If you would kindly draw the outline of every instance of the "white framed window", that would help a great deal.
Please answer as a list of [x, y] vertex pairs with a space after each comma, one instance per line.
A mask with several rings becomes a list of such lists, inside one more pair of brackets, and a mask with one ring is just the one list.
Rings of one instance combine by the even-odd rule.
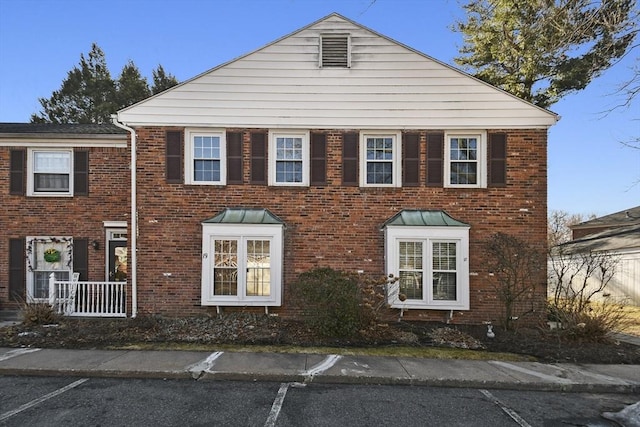
[[385, 235], [387, 272], [399, 278], [389, 295], [389, 304], [394, 308], [416, 309], [469, 310], [469, 304], [469, 227], [387, 226]]
[[27, 256], [27, 272], [26, 277], [27, 293], [28, 297], [37, 301], [44, 300], [49, 298], [49, 278], [51, 273], [55, 273], [56, 280], [65, 281], [69, 280], [73, 271], [73, 262], [72, 257], [73, 245], [73, 241], [72, 237], [49, 237], [31, 236], [26, 238]]
[[28, 187], [27, 195], [32, 196], [73, 196], [73, 150], [69, 149], [29, 149], [27, 152], [27, 189]]
[[360, 133], [360, 186], [365, 187], [369, 186], [376, 187], [400, 187], [402, 174], [401, 167], [401, 132], [376, 132], [376, 133], [364, 131]]
[[226, 134], [224, 130], [199, 129], [186, 129], [185, 170], [185, 184], [208, 185], [226, 185]]
[[257, 224], [205, 223], [203, 227], [203, 244], [202, 286], [201, 305], [238, 306], [280, 306], [282, 290], [283, 236], [283, 224]]
[[310, 159], [310, 153], [309, 132], [289, 131], [269, 131], [269, 185], [286, 186], [309, 186]]
[[487, 186], [487, 165], [486, 132], [449, 132], [445, 134], [445, 187], [464, 187], [468, 188], [483, 187]]

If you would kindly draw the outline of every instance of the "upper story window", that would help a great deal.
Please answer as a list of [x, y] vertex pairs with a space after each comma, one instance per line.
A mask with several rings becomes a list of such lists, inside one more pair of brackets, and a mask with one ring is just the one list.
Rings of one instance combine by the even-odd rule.
[[225, 133], [222, 131], [200, 130], [187, 130], [187, 144], [185, 164], [185, 181], [189, 184], [203, 184], [224, 185], [226, 182], [226, 146]]
[[361, 147], [360, 151], [361, 155], [361, 186], [381, 186], [396, 187], [401, 185], [401, 140], [400, 133], [369, 133], [363, 132], [361, 135]]
[[277, 132], [270, 132], [269, 139], [269, 185], [309, 186], [309, 132]]
[[33, 196], [39, 195], [48, 196], [69, 196], [73, 195], [73, 150], [42, 150], [30, 149], [28, 152], [28, 195]]
[[349, 68], [351, 65], [351, 44], [349, 35], [339, 34], [325, 34], [320, 37], [320, 68]]
[[486, 135], [481, 132], [477, 133], [448, 133], [445, 137], [445, 186], [450, 187], [486, 187], [487, 178], [486, 161]]

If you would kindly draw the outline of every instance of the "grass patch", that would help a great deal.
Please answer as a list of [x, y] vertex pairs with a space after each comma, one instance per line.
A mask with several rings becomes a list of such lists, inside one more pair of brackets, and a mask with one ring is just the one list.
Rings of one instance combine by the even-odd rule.
[[238, 352], [269, 353], [304, 354], [334, 354], [346, 356], [372, 356], [418, 358], [473, 360], [495, 360], [516, 362], [521, 361], [536, 361], [535, 357], [510, 353], [480, 351], [454, 348], [428, 347], [383, 347], [361, 348], [315, 347], [256, 345], [208, 345], [192, 343], [140, 343], [120, 346], [110, 346], [109, 349], [120, 350], [150, 350], [205, 351], [210, 352], [215, 351]]

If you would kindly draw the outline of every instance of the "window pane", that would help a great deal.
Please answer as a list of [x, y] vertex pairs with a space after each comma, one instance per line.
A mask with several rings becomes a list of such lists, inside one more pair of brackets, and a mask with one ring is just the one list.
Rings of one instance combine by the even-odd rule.
[[247, 296], [270, 296], [270, 242], [267, 240], [247, 240], [246, 293]]
[[302, 182], [302, 161], [276, 161], [276, 182], [283, 183], [287, 183]]
[[194, 136], [194, 159], [220, 159], [220, 137], [216, 136]]
[[214, 295], [237, 295], [238, 258], [237, 257], [237, 240], [214, 240], [214, 269], [213, 273], [214, 281]]
[[367, 184], [393, 184], [392, 175], [392, 162], [367, 162]]
[[34, 298], [49, 298], [49, 278], [51, 273], [55, 273], [56, 280], [63, 281], [69, 281], [69, 271], [34, 271]]
[[70, 173], [71, 152], [34, 152], [34, 173]]
[[35, 173], [34, 176], [34, 191], [39, 192], [69, 192], [69, 174], [51, 174]]
[[455, 301], [457, 297], [456, 292], [456, 273], [434, 273], [433, 278], [433, 300], [446, 300]]
[[277, 137], [276, 140], [276, 160], [302, 160], [302, 138], [298, 137]]
[[456, 300], [457, 294], [457, 246], [455, 242], [433, 242], [432, 247], [433, 289], [433, 300]]
[[477, 184], [477, 163], [465, 162], [451, 162], [451, 184], [469, 184], [473, 185]]
[[195, 160], [194, 165], [194, 181], [220, 181], [220, 160]]
[[404, 294], [409, 299], [423, 299], [423, 246], [422, 242], [399, 242], [399, 287], [400, 293]]

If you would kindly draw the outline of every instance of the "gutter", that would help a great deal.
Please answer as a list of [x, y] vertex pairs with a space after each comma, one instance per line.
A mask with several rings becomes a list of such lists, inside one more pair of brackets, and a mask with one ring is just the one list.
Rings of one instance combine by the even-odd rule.
[[134, 129], [118, 121], [118, 116], [114, 114], [111, 118], [114, 125], [129, 132], [131, 136], [131, 224], [131, 266], [130, 264], [131, 290], [132, 294], [131, 298], [132, 306], [132, 312], [131, 317], [134, 318], [137, 316], [137, 245], [138, 229], [137, 202], [136, 174], [137, 168], [136, 137], [136, 133]]

